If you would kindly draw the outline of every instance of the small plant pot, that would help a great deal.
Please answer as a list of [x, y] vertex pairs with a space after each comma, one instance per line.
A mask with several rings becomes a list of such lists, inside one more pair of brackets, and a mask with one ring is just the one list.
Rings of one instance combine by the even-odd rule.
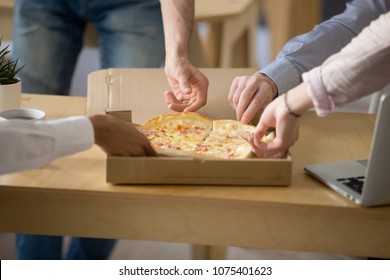
[[18, 82], [13, 84], [0, 85], [0, 111], [6, 110], [9, 109], [19, 108], [21, 104], [21, 81]]

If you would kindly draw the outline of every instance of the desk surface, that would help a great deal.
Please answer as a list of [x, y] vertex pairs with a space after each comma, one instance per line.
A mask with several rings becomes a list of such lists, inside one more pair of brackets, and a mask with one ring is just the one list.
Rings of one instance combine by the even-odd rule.
[[[292, 185], [287, 187], [163, 186], [115, 186], [105, 182], [105, 154], [96, 146], [84, 152], [56, 160], [41, 168], [19, 173], [0, 176], [0, 231], [115, 238], [180, 242], [209, 245], [280, 249], [390, 258], [390, 207], [364, 208], [358, 206], [324, 186], [304, 173], [303, 168], [304, 163], [367, 157], [375, 119], [373, 115], [347, 113], [337, 113], [327, 118], [318, 118], [310, 112], [301, 120], [300, 141], [292, 148], [293, 164]], [[21, 106], [37, 108], [45, 111], [49, 119], [86, 113], [86, 99], [82, 97], [65, 97], [26, 94]]]

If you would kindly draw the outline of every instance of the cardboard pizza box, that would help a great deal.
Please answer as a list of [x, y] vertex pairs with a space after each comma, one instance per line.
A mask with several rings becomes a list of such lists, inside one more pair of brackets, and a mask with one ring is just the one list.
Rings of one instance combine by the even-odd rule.
[[[237, 160], [211, 159], [202, 160], [189, 158], [159, 157], [116, 157], [108, 156], [107, 161], [107, 182], [115, 184], [164, 184], [213, 185], [272, 186], [287, 186], [291, 183], [292, 161], [290, 156], [285, 159], [262, 159], [256, 158]], [[109, 112], [128, 120], [140, 124], [160, 114], [174, 113], [167, 108], [164, 99], [164, 93], [169, 87], [163, 69], [106, 69], [91, 73], [88, 78], [87, 115]], [[236, 76], [247, 75], [252, 75], [257, 69], [200, 69], [209, 80], [208, 100], [207, 105], [197, 112], [211, 119], [235, 119], [235, 112], [228, 102], [227, 97], [231, 83]]]

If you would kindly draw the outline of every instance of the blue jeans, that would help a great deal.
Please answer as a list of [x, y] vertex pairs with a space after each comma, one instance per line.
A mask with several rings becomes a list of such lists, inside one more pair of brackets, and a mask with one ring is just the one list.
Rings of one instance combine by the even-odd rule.
[[22, 92], [65, 95], [69, 94], [72, 76], [75, 68], [78, 56], [82, 48], [84, 31], [88, 21], [96, 26], [100, 55], [101, 68], [123, 68], [134, 67], [138, 68], [161, 67], [164, 54], [164, 39], [161, 10], [159, 0], [27, 0], [16, 0], [15, 5], [13, 46], [14, 56], [19, 59], [20, 65], [26, 65], [19, 75], [22, 81]]
[[[72, 76], [83, 44], [83, 36], [87, 21], [93, 23], [97, 30], [101, 64], [102, 68], [121, 68], [136, 67], [141, 68], [161, 66], [164, 54], [164, 40], [161, 11], [159, 0], [15, 0], [13, 54], [19, 61], [20, 65], [26, 65], [18, 76], [22, 81], [22, 91], [30, 93], [55, 94], [65, 95], [69, 94]], [[21, 259], [62, 259], [62, 237], [57, 236], [29, 235], [17, 234], [16, 239], [17, 257]], [[73, 237], [71, 241], [70, 249], [65, 258], [72, 259], [103, 259], [108, 258], [116, 240], [104, 239], [82, 238]]]
[[64, 257], [62, 253], [62, 247], [63, 237], [59, 236], [33, 235], [25, 234], [16, 234], [16, 255], [17, 259], [26, 260], [53, 260], [57, 259], [80, 260], [103, 260], [108, 258], [115, 244], [115, 240], [111, 239], [85, 238], [75, 237], [71, 238], [69, 249]]

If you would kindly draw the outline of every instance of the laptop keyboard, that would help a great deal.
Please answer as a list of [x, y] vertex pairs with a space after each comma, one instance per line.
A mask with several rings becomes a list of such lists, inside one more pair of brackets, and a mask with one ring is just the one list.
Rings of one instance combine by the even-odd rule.
[[362, 192], [365, 176], [358, 176], [358, 177], [354, 177], [342, 178], [337, 179], [337, 181], [341, 182], [341, 183], [359, 193], [360, 195]]

